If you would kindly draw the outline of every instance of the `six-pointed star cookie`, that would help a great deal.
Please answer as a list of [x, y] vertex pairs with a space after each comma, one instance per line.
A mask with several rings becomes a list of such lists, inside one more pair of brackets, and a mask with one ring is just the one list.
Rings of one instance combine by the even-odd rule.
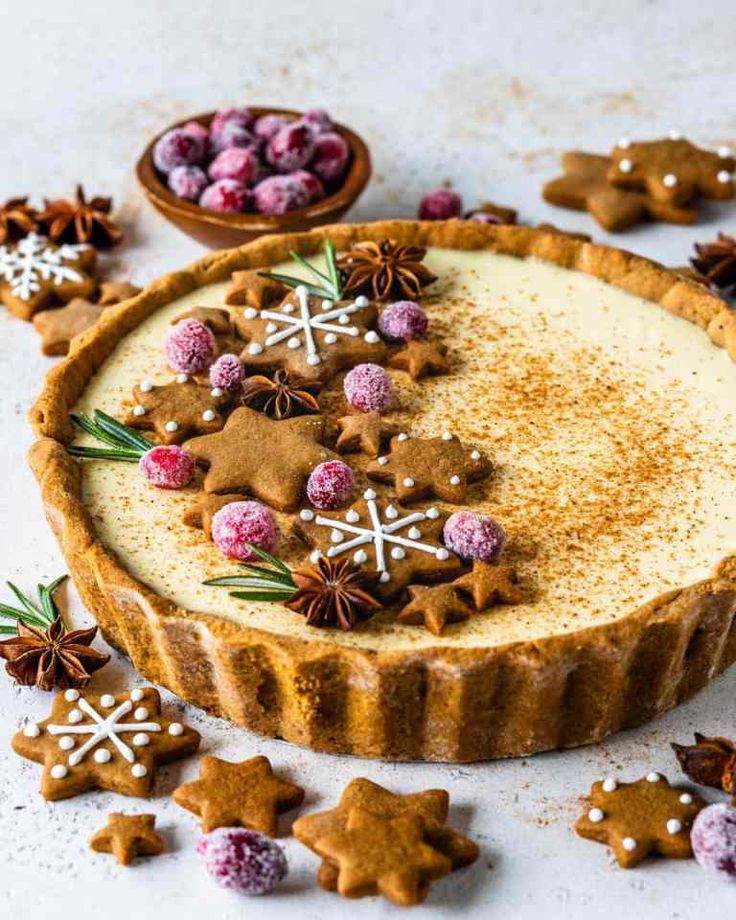
[[436, 497], [444, 501], [460, 504], [466, 501], [468, 483], [482, 479], [490, 474], [491, 467], [484, 455], [476, 449], [465, 448], [457, 438], [448, 431], [438, 438], [411, 437], [403, 433], [391, 439], [389, 453], [369, 463], [366, 469], [367, 476], [374, 481], [393, 484], [399, 501], [409, 503], [423, 498]]
[[337, 420], [337, 425], [340, 431], [336, 444], [336, 449], [341, 453], [362, 452], [373, 458], [378, 455], [383, 444], [391, 437], [400, 432], [397, 426], [385, 421], [378, 411], [343, 416]]
[[262, 755], [239, 763], [231, 763], [212, 756], [205, 756], [201, 762], [199, 779], [181, 786], [174, 791], [173, 798], [180, 805], [201, 817], [203, 832], [208, 833], [218, 827], [242, 826], [273, 837], [277, 834], [277, 815], [300, 806], [304, 797], [304, 789], [274, 776], [269, 759]]
[[220, 431], [225, 423], [222, 411], [231, 400], [230, 395], [222, 390], [199, 384], [184, 375], [179, 375], [176, 380], [164, 385], [155, 385], [147, 380], [135, 386], [133, 392], [135, 404], [127, 413], [125, 423], [134, 428], [153, 431], [166, 444], [179, 443], [194, 434], [209, 434]]
[[49, 356], [64, 355], [68, 353], [70, 341], [77, 335], [94, 325], [98, 320], [106, 308], [81, 298], [74, 298], [65, 307], [38, 312], [33, 318], [34, 327], [41, 337], [41, 350], [43, 354]]
[[635, 782], [627, 783], [611, 778], [594, 783], [590, 793], [588, 807], [574, 827], [579, 835], [610, 846], [619, 865], [624, 868], [632, 868], [652, 853], [671, 858], [686, 858], [691, 856], [690, 829], [693, 819], [706, 804], [697, 794], [673, 787], [665, 777], [658, 773], [653, 772]]
[[107, 825], [96, 832], [90, 840], [90, 848], [97, 852], [114, 854], [121, 865], [129, 866], [136, 856], [158, 856], [166, 850], [163, 838], [155, 830], [156, 816], [151, 814], [129, 815], [117, 812], [109, 814]]
[[425, 376], [432, 375], [445, 375], [451, 373], [451, 366], [447, 356], [447, 348], [444, 344], [435, 341], [414, 339], [407, 342], [402, 349], [391, 356], [388, 362], [390, 367], [408, 372], [411, 377], [415, 381]]
[[518, 579], [515, 571], [512, 567], [502, 563], [491, 564], [479, 560], [475, 560], [471, 571], [461, 576], [453, 582], [454, 586], [472, 598], [475, 608], [479, 613], [497, 604], [507, 604], [511, 605], [520, 603], [523, 598], [523, 594], [518, 585]]
[[336, 459], [336, 455], [320, 444], [324, 430], [324, 420], [319, 416], [307, 416], [278, 421], [245, 407], [234, 410], [221, 433], [194, 438], [185, 445], [195, 457], [209, 466], [203, 485], [207, 492], [222, 493], [242, 492], [255, 496], [278, 510], [293, 510], [298, 506], [306, 481], [314, 467], [325, 460]]
[[178, 722], [168, 720], [161, 715], [160, 695], [154, 688], [145, 688], [115, 695], [105, 693], [98, 695], [73, 689], [59, 693], [54, 700], [50, 716], [40, 723], [29, 723], [11, 739], [13, 750], [22, 757], [44, 765], [40, 791], [46, 799], [52, 801], [67, 798], [88, 790], [99, 788], [127, 795], [145, 797], [151, 795], [157, 766], [183, 757], [195, 752], [200, 744], [200, 734]]
[[408, 590], [411, 600], [399, 613], [398, 621], [407, 625], [422, 625], [435, 635], [440, 636], [446, 624], [457, 623], [468, 619], [476, 612], [463, 598], [454, 586], [455, 583], [430, 586], [410, 586]]
[[248, 371], [284, 369], [293, 375], [314, 384], [326, 384], [339, 372], [362, 362], [385, 363], [388, 349], [374, 328], [378, 316], [375, 308], [364, 296], [352, 301], [334, 302], [307, 295], [306, 289], [300, 287], [288, 295], [276, 310], [248, 308], [234, 320], [237, 330], [247, 344], [240, 356]]
[[403, 514], [395, 505], [378, 498], [374, 490], [368, 488], [361, 499], [344, 512], [318, 513], [310, 509], [303, 509], [295, 528], [297, 535], [315, 549], [313, 559], [324, 553], [329, 559], [347, 555], [354, 563], [382, 573], [375, 592], [384, 600], [395, 597], [411, 582], [436, 582], [450, 579], [462, 571], [463, 565], [458, 558], [441, 544], [440, 538], [446, 516], [435, 507]]

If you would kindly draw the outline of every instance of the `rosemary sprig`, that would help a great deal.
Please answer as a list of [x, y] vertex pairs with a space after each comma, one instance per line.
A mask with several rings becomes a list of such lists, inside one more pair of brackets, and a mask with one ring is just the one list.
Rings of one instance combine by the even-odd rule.
[[72, 456], [89, 459], [103, 459], [120, 460], [128, 462], [138, 462], [143, 455], [155, 445], [151, 441], [119, 422], [101, 410], [94, 410], [92, 417], [84, 414], [71, 416], [73, 423], [108, 447], [102, 448], [72, 445], [67, 448], [67, 452]]
[[[0, 603], [0, 617], [22, 622], [26, 625], [34, 627], [45, 631], [61, 616], [54, 600], [53, 595], [58, 586], [68, 578], [66, 574], [57, 578], [47, 585], [37, 584], [38, 602], [33, 601], [11, 582], [6, 583], [19, 602], [19, 606], [15, 607], [8, 604]], [[15, 635], [17, 631], [16, 627], [2, 624], [0, 628], [0, 635]]]
[[295, 251], [291, 251], [292, 258], [301, 266], [310, 273], [315, 280], [314, 282], [285, 274], [268, 272], [258, 272], [261, 276], [293, 288], [304, 286], [310, 295], [325, 298], [336, 302], [342, 298], [343, 290], [343, 283], [336, 261], [336, 251], [332, 241], [326, 240], [324, 248], [327, 269], [327, 273], [320, 271]]
[[247, 563], [238, 563], [238, 567], [244, 569], [249, 575], [226, 576], [205, 580], [204, 585], [235, 587], [246, 590], [230, 591], [229, 596], [242, 600], [265, 601], [279, 601], [288, 600], [296, 590], [291, 571], [281, 560], [251, 543], [245, 543], [251, 551], [265, 561], [264, 566]]

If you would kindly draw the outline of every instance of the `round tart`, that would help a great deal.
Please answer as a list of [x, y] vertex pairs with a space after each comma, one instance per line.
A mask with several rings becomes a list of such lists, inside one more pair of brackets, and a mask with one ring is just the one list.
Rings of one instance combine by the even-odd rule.
[[[30, 453], [46, 509], [80, 593], [110, 641], [149, 679], [240, 726], [326, 751], [385, 758], [468, 761], [584, 744], [655, 716], [694, 693], [736, 658], [736, 557], [727, 555], [736, 543], [736, 414], [733, 397], [736, 369], [720, 345], [725, 304], [703, 287], [640, 257], [554, 232], [458, 221], [425, 223], [395, 221], [330, 227], [304, 234], [264, 238], [238, 249], [210, 255], [187, 269], [159, 279], [74, 341], [70, 357], [52, 371], [31, 416], [39, 439]], [[393, 384], [393, 405], [385, 421], [413, 438], [440, 438], [446, 432], [488, 459], [487, 475], [469, 484], [460, 505], [433, 497], [400, 510], [468, 511], [490, 515], [506, 530], [504, 562], [515, 574], [516, 600], [448, 623], [439, 635], [399, 617], [410, 598], [383, 586], [382, 609], [350, 630], [317, 628], [279, 602], [239, 600], [205, 581], [237, 571], [203, 532], [183, 521], [204, 488], [202, 474], [184, 490], [152, 489], [132, 463], [75, 460], [65, 450], [76, 436], [69, 414], [101, 410], [122, 419], [132, 406], [132, 391], [145, 377], [157, 385], [171, 379], [162, 345], [174, 319], [199, 307], [224, 308], [233, 273], [256, 268], [285, 273], [293, 249], [319, 266], [326, 239], [342, 254], [356, 243], [387, 240], [428, 249], [422, 265], [438, 279], [420, 291], [433, 342], [445, 348], [451, 372], [413, 378], [392, 357], [401, 346], [389, 345], [381, 357]], [[282, 534], [277, 553], [290, 566], [304, 565], [311, 551], [293, 534], [310, 530], [300, 507], [274, 510]], [[330, 457], [335, 447], [335, 420], [349, 414], [343, 390], [344, 367], [318, 393]], [[354, 468], [359, 493], [370, 487], [388, 502], [395, 484], [365, 479], [373, 460], [357, 453], [342, 455]], [[437, 578], [457, 577], [464, 565], [447, 551]], [[242, 438], [242, 451], [271, 452], [262, 443]], [[249, 308], [227, 307], [237, 317]]]

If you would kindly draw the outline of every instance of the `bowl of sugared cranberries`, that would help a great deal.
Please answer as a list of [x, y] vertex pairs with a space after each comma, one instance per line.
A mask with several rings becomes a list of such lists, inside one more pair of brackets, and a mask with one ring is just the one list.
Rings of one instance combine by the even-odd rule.
[[371, 176], [369, 149], [361, 138], [347, 127], [333, 122], [328, 113], [320, 108], [302, 112], [249, 106], [223, 109], [180, 120], [157, 136], [147, 147], [136, 166], [137, 176], [148, 199], [160, 213], [188, 235], [213, 248], [234, 247], [264, 234], [306, 230], [318, 225], [338, 221], [359, 196]]

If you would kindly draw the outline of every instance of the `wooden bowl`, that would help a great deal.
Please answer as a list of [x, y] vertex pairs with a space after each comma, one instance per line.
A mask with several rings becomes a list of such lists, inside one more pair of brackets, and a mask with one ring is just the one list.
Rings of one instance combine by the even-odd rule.
[[[371, 175], [371, 162], [368, 148], [362, 138], [343, 125], [335, 124], [334, 130], [344, 138], [351, 150], [350, 165], [341, 186], [322, 200], [303, 208], [290, 211], [282, 215], [271, 216], [254, 213], [222, 213], [204, 209], [194, 203], [179, 198], [163, 182], [153, 163], [153, 148], [160, 135], [153, 139], [140, 158], [136, 166], [137, 177], [147, 198], [162, 215], [186, 234], [213, 249], [235, 247], [264, 234], [307, 230], [315, 226], [338, 221], [352, 205], [363, 190]], [[249, 107], [255, 118], [265, 114], [277, 114], [296, 119], [302, 114], [296, 110]], [[207, 127], [215, 113], [209, 112], [190, 118], [185, 118], [171, 125], [161, 133], [194, 120]]]

